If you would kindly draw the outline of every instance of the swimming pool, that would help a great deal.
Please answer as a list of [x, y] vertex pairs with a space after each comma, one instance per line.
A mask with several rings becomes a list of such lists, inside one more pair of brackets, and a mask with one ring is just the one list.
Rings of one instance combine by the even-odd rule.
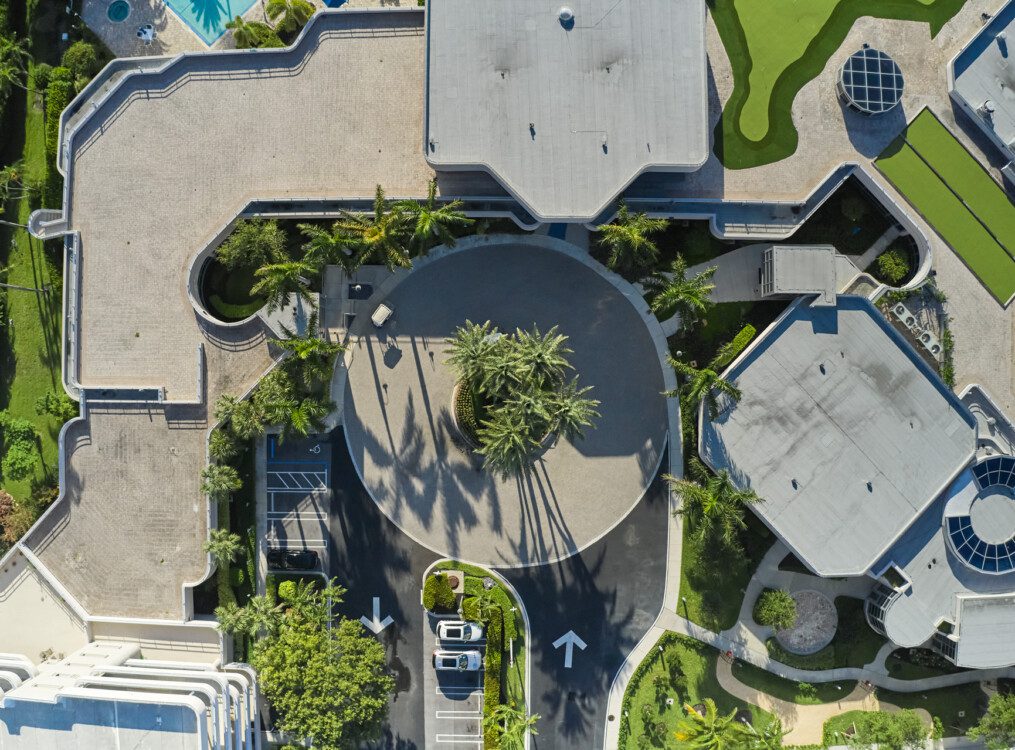
[[225, 25], [237, 15], [241, 16], [254, 5], [257, 0], [166, 0], [167, 6], [209, 46], [227, 32]]

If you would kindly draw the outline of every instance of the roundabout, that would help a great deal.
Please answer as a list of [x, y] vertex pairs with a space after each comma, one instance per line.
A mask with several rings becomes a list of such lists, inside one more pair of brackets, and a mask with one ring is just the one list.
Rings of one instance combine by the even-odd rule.
[[[421, 261], [381, 299], [395, 314], [379, 330], [362, 314], [351, 324], [343, 421], [350, 453], [365, 487], [383, 512], [407, 534], [425, 547], [450, 557], [496, 568], [545, 564], [574, 554], [603, 536], [633, 510], [658, 472], [666, 441], [667, 423], [660, 345], [666, 345], [643, 300], [630, 285], [600, 268], [578, 248], [545, 238], [502, 236], [481, 238], [453, 249], [440, 248]], [[568, 357], [582, 386], [591, 386], [601, 417], [574, 442], [562, 438], [536, 454], [530, 470], [504, 477], [483, 468], [483, 460], [460, 439], [451, 410], [457, 374], [448, 363], [448, 338], [467, 321], [490, 322], [501, 331], [559, 328], [573, 353]]]

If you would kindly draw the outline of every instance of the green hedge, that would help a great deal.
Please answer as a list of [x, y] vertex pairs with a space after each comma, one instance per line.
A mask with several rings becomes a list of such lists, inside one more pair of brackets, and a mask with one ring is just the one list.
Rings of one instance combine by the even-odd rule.
[[423, 604], [426, 610], [448, 612], [454, 609], [456, 602], [456, 596], [453, 591], [447, 577], [444, 573], [438, 573], [428, 576], [424, 584], [423, 595]]
[[499, 747], [500, 737], [500, 730], [496, 725], [485, 721], [488, 717], [492, 716], [495, 710], [501, 703], [501, 678], [502, 656], [504, 640], [502, 617], [494, 616], [486, 624], [486, 636], [487, 640], [485, 657], [484, 690], [484, 724], [484, 749], [489, 750], [495, 750]]
[[61, 66], [53, 69], [46, 94], [45, 146], [47, 162], [47, 170], [44, 200], [45, 205], [49, 207], [59, 207], [62, 203], [62, 178], [57, 168], [60, 120], [61, 114], [74, 97], [74, 87], [71, 70]]

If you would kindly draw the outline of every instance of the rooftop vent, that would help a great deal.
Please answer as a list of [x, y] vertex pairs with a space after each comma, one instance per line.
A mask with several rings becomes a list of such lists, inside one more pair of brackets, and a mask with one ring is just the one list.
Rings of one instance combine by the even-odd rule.
[[558, 12], [558, 20], [565, 29], [569, 29], [573, 27], [575, 19], [574, 11], [569, 6], [562, 6]]

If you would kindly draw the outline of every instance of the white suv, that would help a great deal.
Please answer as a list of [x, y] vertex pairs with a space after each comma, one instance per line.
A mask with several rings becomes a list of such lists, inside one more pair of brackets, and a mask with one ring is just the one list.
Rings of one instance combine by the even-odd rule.
[[483, 629], [481, 624], [456, 620], [442, 620], [438, 623], [437, 630], [437, 635], [440, 640], [444, 641], [466, 643], [474, 642], [480, 640], [483, 635]]
[[457, 652], [437, 649], [433, 654], [433, 661], [435, 669], [439, 671], [457, 671], [461, 672], [478, 671], [481, 667], [482, 659], [479, 651], [473, 650]]

